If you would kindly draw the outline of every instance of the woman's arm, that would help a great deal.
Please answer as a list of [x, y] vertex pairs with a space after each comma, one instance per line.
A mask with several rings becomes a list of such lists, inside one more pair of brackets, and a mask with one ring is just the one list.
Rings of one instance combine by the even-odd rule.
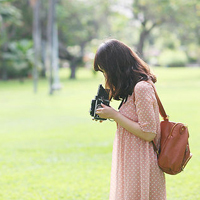
[[102, 104], [102, 108], [97, 109], [97, 112], [96, 112], [100, 117], [105, 118], [109, 118], [114, 120], [121, 126], [131, 133], [140, 138], [146, 141], [152, 141], [156, 135], [155, 133], [146, 132], [142, 131], [142, 130], [138, 123], [133, 121], [129, 119], [123, 115], [118, 111], [117, 111], [111, 107], [105, 106], [107, 105]]

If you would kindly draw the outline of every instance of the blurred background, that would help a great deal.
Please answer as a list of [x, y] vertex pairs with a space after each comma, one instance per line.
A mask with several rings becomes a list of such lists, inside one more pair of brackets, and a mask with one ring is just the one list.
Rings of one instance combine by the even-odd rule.
[[[196, 66], [200, 65], [200, 26], [199, 22], [200, 14], [200, 2], [197, 0], [188, 1], [184, 0], [156, 0], [152, 2], [144, 0], [95, 0], [91, 1], [85, 0], [67, 1], [61, 0], [48, 1], [36, 0], [26, 0], [22, 1], [12, 0], [1, 0], [0, 3], [0, 56], [0, 76], [1, 80], [6, 80], [16, 78], [23, 80], [23, 78], [34, 78], [36, 82], [39, 77], [56, 76], [58, 69], [68, 67], [71, 69], [70, 78], [76, 79], [76, 68], [83, 67], [91, 68], [93, 59], [96, 49], [100, 43], [109, 38], [115, 38], [124, 42], [132, 47], [145, 61], [154, 66], [162, 66], [171, 67]], [[59, 87], [59, 83], [55, 81], [58, 85], [53, 87]]]
[[[191, 151], [194, 155], [184, 172], [176, 176], [167, 176], [167, 185], [168, 199], [184, 200], [193, 199], [200, 199], [199, 191], [200, 187], [199, 178], [200, 155], [199, 144], [200, 86], [200, 0], [195, 0], [91, 0], [0, 0], [0, 138], [0, 175], [0, 200], [37, 200], [41, 199], [56, 200], [64, 199], [75, 200], [108, 200], [109, 192], [112, 146], [115, 130], [115, 124], [107, 121], [100, 124], [92, 121], [89, 114], [90, 104], [97, 92], [98, 84], [105, 82], [102, 75], [93, 71], [93, 61], [96, 50], [101, 43], [107, 39], [114, 38], [122, 41], [132, 48], [143, 59], [148, 63], [158, 78], [157, 89], [167, 112], [171, 116], [171, 120], [187, 123], [190, 131]], [[111, 102], [116, 109], [120, 102]]]

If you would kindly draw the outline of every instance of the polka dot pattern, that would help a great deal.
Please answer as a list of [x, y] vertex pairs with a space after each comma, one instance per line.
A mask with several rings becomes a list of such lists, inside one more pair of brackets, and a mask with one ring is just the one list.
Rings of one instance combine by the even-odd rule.
[[[165, 178], [164, 174], [160, 169], [157, 163], [157, 157], [154, 151], [152, 144], [137, 137], [130, 133], [118, 124], [113, 146], [112, 163], [111, 177], [110, 194], [110, 200], [166, 200], [166, 193]], [[136, 84], [133, 95], [128, 97], [127, 101], [120, 109], [121, 113], [128, 118], [139, 123], [140, 126], [143, 131], [156, 133], [156, 139], [157, 146], [159, 145], [160, 135], [160, 131], [159, 110], [154, 91], [151, 85], [144, 81], [142, 81]]]

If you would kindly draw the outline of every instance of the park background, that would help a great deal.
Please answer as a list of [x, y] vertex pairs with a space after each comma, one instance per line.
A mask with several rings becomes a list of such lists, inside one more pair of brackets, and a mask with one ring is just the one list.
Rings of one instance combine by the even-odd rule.
[[[0, 199], [5, 200], [66, 200], [101, 200], [108, 199], [109, 191], [112, 147], [116, 127], [113, 122], [107, 121], [102, 124], [92, 121], [89, 112], [90, 104], [96, 93], [99, 84], [104, 82], [103, 75], [92, 71], [92, 64], [95, 52], [100, 43], [109, 38], [115, 38], [121, 40], [130, 46], [148, 63], [158, 79], [156, 86], [161, 99], [171, 120], [184, 122], [188, 125], [190, 133], [190, 144], [193, 157], [183, 172], [175, 176], [166, 175], [167, 185], [167, 195], [169, 200], [200, 200], [200, 175], [199, 171], [200, 163], [199, 137], [200, 95], [200, 0], [156, 0], [152, 2], [145, 0], [89, 0], [51, 0], [47, 1], [37, 0], [0, 0], [0, 120], [1, 124], [0, 135], [0, 155]], [[114, 101], [110, 104], [117, 108], [119, 102]]]

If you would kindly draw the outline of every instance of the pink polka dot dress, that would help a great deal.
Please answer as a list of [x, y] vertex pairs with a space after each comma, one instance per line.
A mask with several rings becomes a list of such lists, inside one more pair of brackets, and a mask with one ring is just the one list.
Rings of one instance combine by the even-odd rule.
[[[117, 130], [113, 146], [111, 178], [110, 193], [110, 200], [165, 200], [166, 198], [165, 178], [164, 174], [160, 169], [157, 163], [157, 156], [154, 151], [152, 143], [141, 139], [129, 132], [118, 124], [117, 126]], [[134, 88], [134, 93], [128, 97], [127, 102], [122, 105], [119, 112], [128, 118], [138, 123], [143, 131], [156, 133], [155, 141], [159, 147], [160, 133], [159, 108], [158, 107], [154, 91], [152, 85], [144, 81], [139, 81]]]

